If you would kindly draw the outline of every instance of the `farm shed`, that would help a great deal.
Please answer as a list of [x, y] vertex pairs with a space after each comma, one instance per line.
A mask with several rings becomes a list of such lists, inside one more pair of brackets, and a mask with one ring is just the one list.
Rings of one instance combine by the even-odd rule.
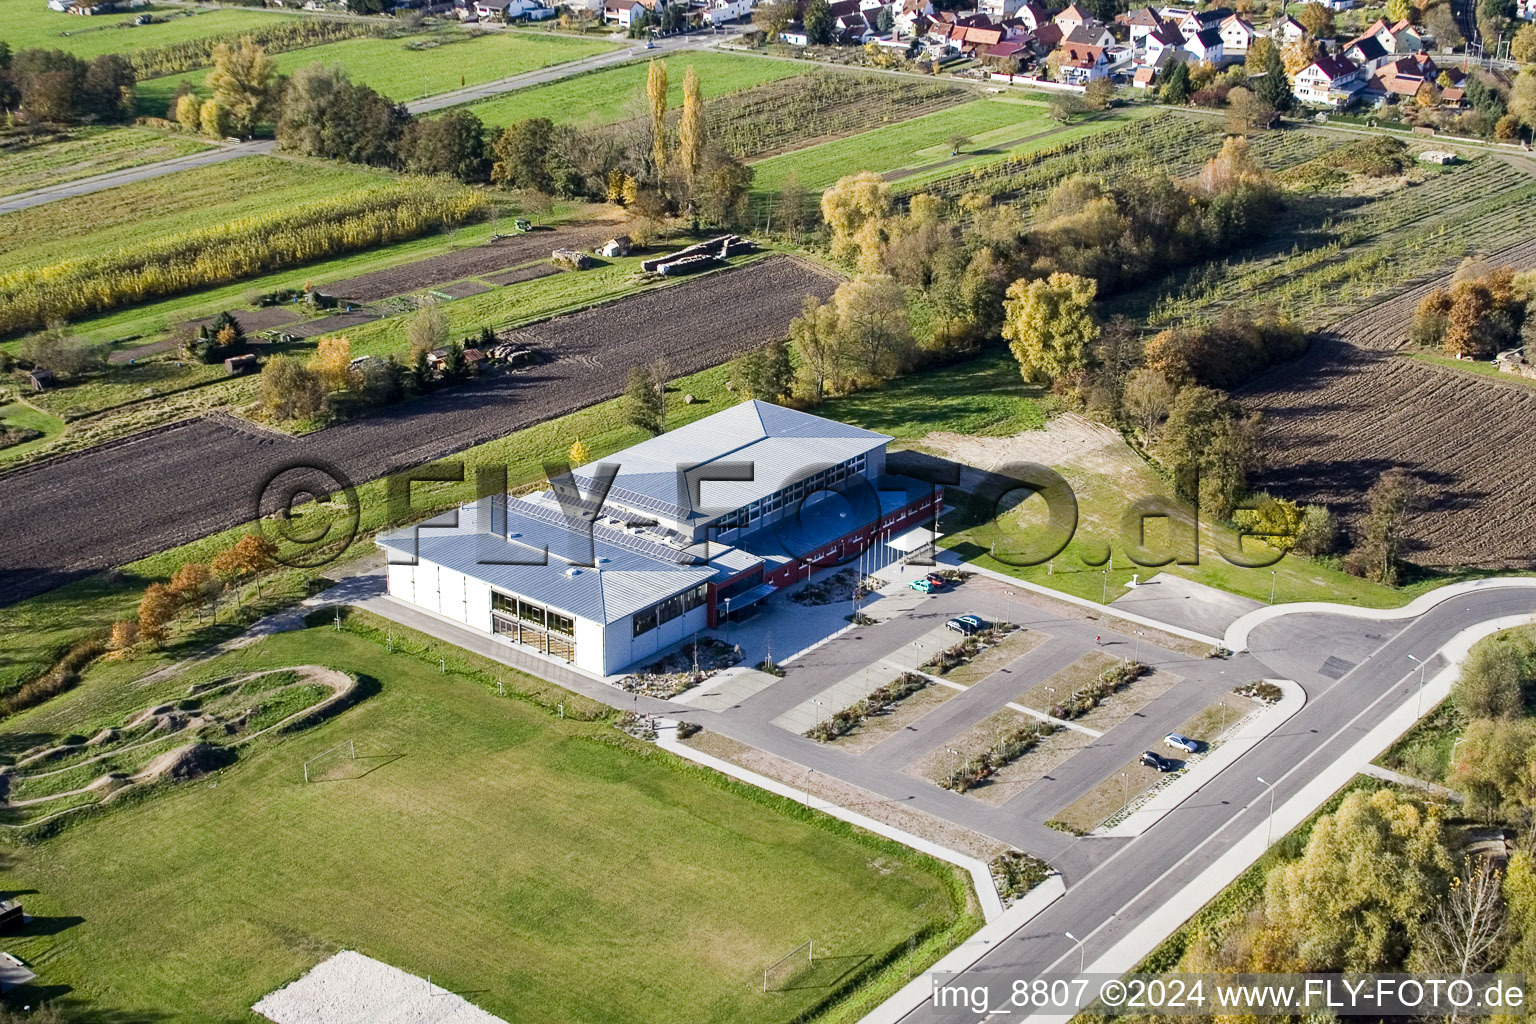
[[618, 257], [628, 255], [633, 243], [629, 235], [619, 235], [603, 244], [599, 251], [603, 257]]
[[35, 368], [27, 373], [27, 379], [34, 391], [43, 391], [55, 385], [56, 377], [52, 370], [41, 368]]

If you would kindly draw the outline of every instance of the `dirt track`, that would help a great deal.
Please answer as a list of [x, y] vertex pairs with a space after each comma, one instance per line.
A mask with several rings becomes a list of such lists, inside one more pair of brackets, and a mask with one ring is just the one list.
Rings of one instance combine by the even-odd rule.
[[[1364, 494], [1383, 471], [1398, 465], [1416, 474], [1426, 486], [1425, 509], [1416, 516], [1412, 529], [1415, 562], [1437, 566], [1529, 567], [1536, 554], [1536, 483], [1527, 460], [1531, 430], [1536, 421], [1536, 389], [1526, 384], [1458, 371], [1399, 354], [1416, 303], [1440, 278], [1334, 324], [1305, 357], [1257, 382], [1241, 396], [1244, 404], [1265, 412], [1268, 467], [1258, 483], [1268, 490], [1297, 500], [1326, 503], [1352, 526], [1364, 515]], [[1489, 264], [1536, 267], [1535, 239], [1488, 256]]]
[[675, 375], [697, 372], [782, 335], [807, 293], [828, 297], [837, 283], [829, 273], [788, 258], [774, 258], [640, 295], [529, 329], [542, 332], [557, 358], [531, 372], [502, 374], [300, 438], [277, 435], [224, 418], [198, 419], [0, 477], [0, 507], [6, 510], [7, 527], [0, 544], [0, 604], [8, 604], [101, 569], [121, 564], [251, 519], [261, 484], [277, 469], [320, 461], [332, 464], [357, 483], [435, 458], [620, 394], [629, 370], [663, 355]]

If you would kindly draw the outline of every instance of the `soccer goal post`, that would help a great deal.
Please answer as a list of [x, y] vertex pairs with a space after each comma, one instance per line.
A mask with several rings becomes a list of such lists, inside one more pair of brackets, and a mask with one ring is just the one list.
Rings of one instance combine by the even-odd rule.
[[810, 966], [814, 960], [814, 940], [808, 940], [766, 968], [763, 975], [763, 993], [781, 988], [794, 976]]
[[304, 783], [308, 784], [319, 777], [322, 772], [324, 766], [318, 763], [328, 759], [337, 760], [342, 758], [356, 760], [354, 740], [348, 740], [337, 744], [303, 762]]

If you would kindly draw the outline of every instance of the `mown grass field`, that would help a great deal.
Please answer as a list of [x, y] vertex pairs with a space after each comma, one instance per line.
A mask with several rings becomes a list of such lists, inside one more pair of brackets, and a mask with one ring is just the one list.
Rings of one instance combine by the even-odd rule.
[[[565, 721], [416, 655], [394, 652], [360, 635], [320, 628], [275, 637], [191, 670], [198, 678], [316, 662], [376, 679], [380, 691], [322, 726], [256, 745], [215, 781], [174, 787], [78, 821], [40, 843], [9, 848], [0, 885], [27, 891], [32, 933], [9, 938], [7, 948], [36, 967], [43, 985], [69, 987], [61, 1006], [128, 1020], [170, 1008], [188, 1024], [244, 1019], [251, 1002], [346, 947], [431, 979], [506, 1019], [527, 1022], [666, 1020], [680, 1024], [720, 1020], [787, 1021], [907, 951], [912, 938], [931, 957], [935, 933], [971, 927], [954, 873], [881, 841], [858, 839], [839, 823], [812, 821], [798, 805], [727, 783], [622, 736], [607, 722]], [[762, 968], [812, 937], [822, 964], [791, 991], [762, 994]], [[304, 786], [300, 762], [345, 739], [355, 742], [360, 776]]]
[[253, 155], [83, 196], [68, 198], [0, 215], [0, 236], [8, 239], [0, 258], [0, 272], [132, 245], [147, 238], [190, 230], [352, 190], [387, 185], [396, 180], [394, 175], [340, 165], [310, 165], [297, 174], [294, 163], [276, 158]]
[[0, 461], [45, 447], [65, 429], [62, 420], [20, 400], [0, 403], [0, 428], [13, 429], [17, 428], [41, 431], [43, 436], [32, 440], [0, 449]]
[[10, 195], [49, 185], [60, 184], [114, 171], [187, 155], [207, 149], [209, 144], [197, 139], [138, 128], [83, 128], [71, 132], [64, 138], [23, 145], [23, 139], [7, 140], [11, 143], [0, 149], [0, 196]]
[[[14, 51], [34, 47], [63, 50], [86, 59], [107, 53], [122, 53], [194, 39], [240, 32], [271, 24], [273, 19], [299, 17], [267, 11], [230, 8], [211, 10], [169, 6], [151, 7], [129, 13], [89, 17], [82, 17], [53, 11], [37, 0], [0, 0], [0, 24], [4, 24], [3, 38]], [[153, 14], [156, 22], [146, 26], [132, 26], [134, 18], [145, 12]]]
[[[341, 64], [353, 80], [369, 86], [390, 98], [402, 102], [494, 80], [615, 49], [612, 41], [543, 33], [496, 32], [472, 37], [457, 27], [431, 33], [394, 38], [356, 38], [273, 55], [272, 61], [280, 74], [292, 74], [297, 68], [316, 62]], [[138, 106], [141, 114], [163, 116], [178, 85], [185, 80], [203, 95], [211, 94], [204, 83], [207, 71], [195, 71], [141, 81], [137, 88]]]
[[[483, 100], [465, 107], [489, 125], [499, 126], [531, 117], [546, 117], [558, 123], [609, 123], [644, 114], [644, 88], [648, 72], [648, 61], [640, 60]], [[669, 108], [681, 107], [682, 85], [687, 67], [693, 66], [700, 79], [705, 99], [810, 72], [812, 65], [717, 52], [697, 51], [662, 57], [669, 73]]]
[[792, 171], [802, 188], [814, 190], [825, 188], [844, 175], [860, 170], [887, 172], [910, 167], [923, 167], [951, 157], [946, 141], [955, 134], [975, 138], [977, 145], [989, 146], [1051, 129], [1055, 124], [1042, 106], [1004, 99], [979, 99], [953, 108], [859, 134], [754, 162], [754, 190], [769, 192], [778, 189]]

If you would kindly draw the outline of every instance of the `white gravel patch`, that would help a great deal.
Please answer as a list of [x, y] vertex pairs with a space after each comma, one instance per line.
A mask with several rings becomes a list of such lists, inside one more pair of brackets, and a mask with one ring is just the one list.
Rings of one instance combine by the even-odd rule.
[[485, 1012], [459, 996], [404, 971], [350, 950], [336, 953], [298, 980], [264, 997], [252, 1007], [254, 1012], [278, 1024], [483, 1024], [506, 1024], [502, 1019]]

